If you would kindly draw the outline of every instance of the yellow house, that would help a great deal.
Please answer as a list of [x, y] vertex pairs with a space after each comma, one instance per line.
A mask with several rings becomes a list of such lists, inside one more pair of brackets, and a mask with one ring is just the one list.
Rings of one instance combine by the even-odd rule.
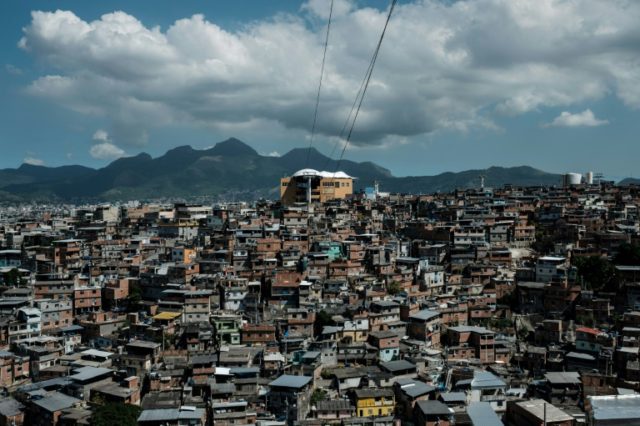
[[341, 339], [349, 338], [348, 341], [353, 342], [365, 342], [368, 337], [369, 326], [369, 322], [368, 318], [358, 317], [354, 317], [353, 320], [348, 320], [344, 322], [342, 330], [340, 334]]
[[359, 417], [386, 416], [393, 416], [395, 411], [395, 399], [393, 390], [388, 388], [384, 388], [382, 389], [357, 389], [353, 391], [353, 397], [356, 408], [356, 416]]

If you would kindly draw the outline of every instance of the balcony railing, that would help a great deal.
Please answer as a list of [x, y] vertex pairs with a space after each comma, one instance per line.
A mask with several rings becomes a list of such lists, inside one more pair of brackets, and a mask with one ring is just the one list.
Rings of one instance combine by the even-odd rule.
[[482, 395], [480, 399], [480, 401], [485, 402], [496, 402], [503, 401], [507, 400], [505, 395]]

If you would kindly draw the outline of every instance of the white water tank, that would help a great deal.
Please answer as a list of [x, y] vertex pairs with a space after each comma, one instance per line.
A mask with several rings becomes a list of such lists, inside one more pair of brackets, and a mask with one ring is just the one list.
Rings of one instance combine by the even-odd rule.
[[593, 177], [594, 175], [592, 171], [586, 172], [585, 183], [589, 185], [593, 185]]
[[565, 186], [578, 185], [581, 183], [582, 179], [582, 175], [579, 173], [568, 173], [564, 175], [564, 182]]

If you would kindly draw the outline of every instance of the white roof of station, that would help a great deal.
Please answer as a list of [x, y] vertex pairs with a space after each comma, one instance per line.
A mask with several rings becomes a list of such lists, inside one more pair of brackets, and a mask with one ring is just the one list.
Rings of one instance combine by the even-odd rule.
[[318, 171], [314, 169], [306, 168], [298, 171], [293, 174], [292, 177], [311, 177], [334, 178], [348, 178], [352, 179], [352, 177], [341, 171], [334, 172], [322, 171]]

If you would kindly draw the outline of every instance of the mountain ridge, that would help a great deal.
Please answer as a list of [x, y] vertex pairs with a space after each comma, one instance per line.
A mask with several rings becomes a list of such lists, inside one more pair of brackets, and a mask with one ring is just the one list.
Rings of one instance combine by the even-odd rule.
[[86, 200], [104, 201], [159, 198], [182, 198], [236, 194], [246, 198], [268, 197], [276, 199], [279, 195], [279, 179], [305, 167], [330, 171], [339, 169], [358, 178], [354, 184], [357, 191], [378, 181], [383, 191], [413, 193], [428, 193], [477, 186], [479, 174], [485, 175], [486, 186], [499, 186], [509, 183], [516, 185], [551, 185], [560, 183], [560, 175], [549, 173], [527, 166], [506, 168], [497, 166], [459, 172], [447, 172], [432, 176], [416, 176], [394, 177], [390, 170], [370, 161], [358, 162], [343, 159], [340, 163], [327, 157], [315, 149], [295, 148], [279, 157], [261, 155], [249, 145], [235, 138], [230, 138], [205, 149], [195, 149], [188, 145], [178, 146], [155, 158], [143, 152], [133, 156], [120, 158], [101, 168], [96, 169], [77, 165], [50, 167], [24, 164], [15, 169], [0, 169], [0, 200], [56, 200], [63, 201]]

